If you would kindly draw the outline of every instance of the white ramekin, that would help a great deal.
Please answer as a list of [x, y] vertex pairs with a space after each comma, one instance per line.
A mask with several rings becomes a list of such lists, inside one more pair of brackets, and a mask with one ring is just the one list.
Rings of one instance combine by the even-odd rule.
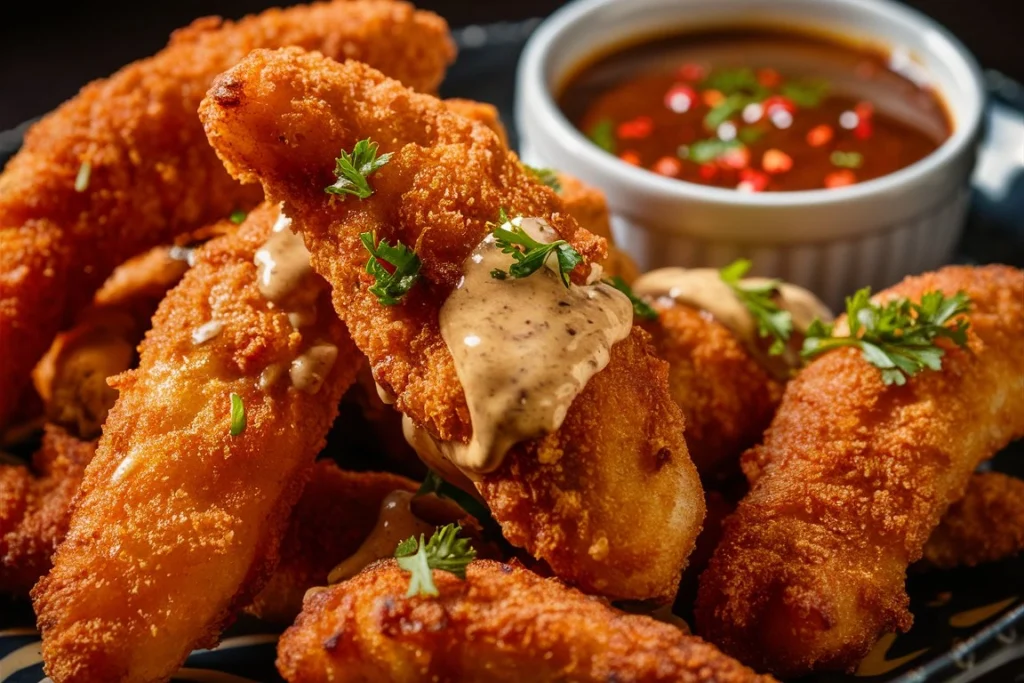
[[[517, 78], [516, 120], [525, 162], [559, 168], [603, 189], [613, 213], [614, 236], [644, 270], [668, 265], [719, 267], [741, 257], [752, 259], [755, 274], [780, 277], [813, 290], [833, 307], [841, 304], [843, 297], [861, 286], [886, 287], [907, 274], [930, 270], [949, 260], [964, 225], [970, 192], [969, 182], [980, 134], [985, 99], [980, 70], [970, 53], [942, 27], [920, 13], [886, 0], [577, 0], [555, 13], [536, 30], [522, 55]], [[943, 99], [953, 119], [954, 135], [927, 158], [890, 175], [841, 189], [751, 194], [677, 181], [627, 164], [595, 147], [559, 110], [554, 95], [569, 75], [588, 59], [644, 37], [730, 24], [764, 24], [834, 34], [908, 54]]]

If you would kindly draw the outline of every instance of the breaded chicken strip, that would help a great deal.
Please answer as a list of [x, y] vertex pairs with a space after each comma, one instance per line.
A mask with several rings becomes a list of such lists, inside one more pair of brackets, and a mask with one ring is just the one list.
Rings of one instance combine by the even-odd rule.
[[659, 315], [656, 321], [643, 321], [642, 325], [651, 335], [659, 356], [669, 363], [669, 383], [673, 397], [685, 416], [685, 439], [697, 469], [706, 480], [736, 471], [740, 454], [758, 441], [770, 422], [782, 395], [784, 384], [774, 379], [751, 355], [740, 340], [725, 326], [700, 311], [685, 305], [663, 305], [655, 303]]
[[[200, 110], [211, 141], [231, 171], [245, 181], [260, 180], [270, 198], [284, 201], [312, 252], [314, 268], [331, 282], [336, 304], [360, 349], [368, 356], [376, 381], [395, 398], [397, 408], [437, 439], [466, 443], [472, 432], [465, 396], [438, 322], [439, 309], [461, 277], [464, 261], [488, 232], [501, 207], [513, 207], [518, 214], [548, 218], [554, 230], [591, 263], [604, 258], [604, 241], [580, 228], [551, 190], [533, 178], [487, 127], [448, 112], [439, 100], [415, 93], [367, 66], [352, 62], [338, 64], [301, 50], [257, 51], [219, 78]], [[550, 563], [557, 575], [588, 590], [620, 598], [671, 598], [703, 517], [703, 495], [682, 436], [682, 417], [668, 393], [666, 365], [655, 357], [644, 332], [637, 330], [612, 348], [610, 365], [588, 382], [557, 433], [513, 447], [498, 470], [484, 476], [478, 487], [510, 541]], [[364, 232], [412, 247], [422, 261], [421, 278], [399, 305], [386, 307], [368, 290], [367, 254], [358, 237]], [[367, 199], [332, 200], [322, 189], [335, 181], [333, 157], [365, 137], [378, 141], [391, 160], [371, 177], [375, 193]]]
[[410, 576], [390, 560], [377, 563], [350, 580], [321, 592], [311, 593], [296, 624], [282, 635], [278, 650], [278, 670], [289, 683], [400, 681], [405, 683], [600, 682], [619, 681], [736, 683], [774, 680], [757, 674], [699, 639], [685, 634], [680, 629], [644, 616], [625, 614], [554, 580], [542, 578], [522, 568], [483, 559], [470, 563], [465, 581], [441, 570], [433, 573], [440, 597], [406, 597]]
[[[296, 330], [288, 310], [266, 299], [258, 286], [254, 254], [267, 240], [280, 213], [277, 206], [264, 206], [252, 212], [237, 232], [210, 242], [197, 253], [197, 263], [160, 306], [141, 349], [139, 368], [111, 380], [120, 393], [75, 503], [68, 536], [55, 555], [53, 569], [33, 590], [47, 674], [58, 683], [77, 681], [155, 681], [169, 677], [192, 649], [214, 644], [223, 626], [259, 592], [276, 563], [281, 536], [345, 389], [351, 384], [361, 361], [342, 324], [333, 315], [324, 283], [311, 273], [298, 289], [317, 305], [314, 317]], [[324, 360], [301, 391], [296, 370], [309, 369], [313, 351], [334, 345], [335, 360]], [[244, 409], [244, 426], [232, 418], [232, 394], [237, 394]]]
[[298, 45], [338, 59], [353, 58], [370, 63], [416, 89], [434, 91], [455, 53], [444, 21], [432, 13], [418, 12], [406, 2], [337, 0], [285, 10], [274, 9], [234, 23], [208, 17], [174, 33], [169, 46], [153, 57], [129, 65], [108, 79], [96, 81], [29, 130], [22, 148], [0, 176], [0, 350], [0, 426], [8, 420], [32, 368], [61, 328], [66, 327], [117, 265], [151, 247], [172, 242], [173, 236], [226, 217], [233, 209], [253, 207], [260, 199], [259, 187], [241, 187], [226, 174], [207, 143], [195, 112], [212, 79], [255, 48]]
[[317, 463], [293, 512], [281, 546], [280, 561], [269, 581], [245, 611], [262, 619], [280, 624], [290, 624], [301, 610], [303, 597], [309, 588], [327, 585], [328, 574], [342, 560], [352, 555], [376, 526], [381, 502], [394, 491], [415, 491], [418, 485], [405, 477], [381, 472], [352, 472], [340, 469], [333, 461], [323, 460]]
[[923, 561], [926, 566], [944, 569], [962, 566], [974, 566], [1011, 557], [1024, 551], [1024, 480], [996, 472], [985, 472], [972, 477], [962, 498], [951, 505], [939, 525], [933, 532], [924, 548]]
[[1024, 272], [1007, 266], [953, 267], [909, 279], [879, 295], [879, 300], [902, 296], [917, 301], [926, 291], [939, 290], [950, 296], [963, 289], [972, 300], [968, 349], [948, 348], [941, 371], [925, 371], [900, 386], [883, 384], [879, 370], [865, 361], [858, 349], [848, 347], [828, 353], [809, 364], [789, 385], [763, 444], [745, 454], [743, 465], [753, 488], [726, 523], [723, 539], [702, 579], [696, 610], [698, 632], [741, 660], [781, 676], [794, 676], [820, 669], [852, 669], [882, 633], [909, 628], [912, 620], [904, 584], [908, 565], [920, 558], [926, 541], [950, 504], [962, 497], [975, 466], [1024, 433]]
[[0, 593], [20, 596], [27, 595], [32, 586], [51, 568], [51, 556], [64, 537], [68, 527], [69, 507], [82, 479], [86, 467], [95, 453], [95, 441], [82, 441], [70, 435], [59, 427], [47, 425], [40, 448], [33, 456], [31, 468], [16, 466], [0, 466]]

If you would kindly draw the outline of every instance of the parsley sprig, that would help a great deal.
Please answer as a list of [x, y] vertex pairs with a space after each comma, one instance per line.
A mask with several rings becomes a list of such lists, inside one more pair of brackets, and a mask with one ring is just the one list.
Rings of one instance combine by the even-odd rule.
[[612, 276], [614, 277], [603, 279], [604, 283], [615, 288], [626, 296], [632, 304], [635, 317], [647, 320], [654, 320], [658, 319], [658, 313], [651, 305], [636, 295], [625, 281], [620, 276]]
[[538, 168], [527, 165], [524, 165], [525, 170], [539, 182], [550, 188], [556, 193], [561, 193], [562, 187], [555, 170], [550, 168]]
[[[411, 250], [399, 241], [393, 247], [383, 238], [378, 244], [375, 233], [367, 232], [360, 234], [360, 239], [370, 256], [366, 266], [366, 272], [375, 277], [376, 283], [369, 288], [370, 292], [376, 295], [381, 304], [389, 306], [398, 304], [418, 280], [421, 264], [419, 257]], [[394, 271], [388, 270], [380, 261], [390, 264]]]
[[325, 192], [341, 196], [348, 194], [354, 195], [361, 199], [366, 199], [374, 193], [367, 178], [391, 160], [392, 154], [388, 153], [378, 156], [378, 144], [368, 139], [357, 141], [351, 154], [342, 149], [336, 161], [335, 173], [338, 180], [333, 184], [325, 188]]
[[834, 325], [816, 321], [809, 327], [801, 355], [808, 360], [836, 348], [851, 346], [859, 348], [865, 360], [881, 370], [883, 382], [887, 385], [904, 385], [909, 378], [926, 369], [940, 370], [945, 350], [934, 343], [940, 338], [947, 338], [960, 347], [966, 346], [969, 323], [961, 318], [951, 325], [954, 319], [969, 312], [971, 303], [966, 293], [962, 291], [949, 298], [939, 291], [926, 292], [918, 304], [902, 298], [878, 304], [872, 302], [870, 288], [864, 288], [846, 299], [847, 322], [849, 329], [847, 336], [833, 337]]
[[769, 355], [779, 355], [783, 353], [793, 331], [792, 315], [787, 311], [780, 308], [775, 299], [780, 281], [771, 280], [762, 285], [743, 284], [742, 279], [751, 267], [751, 261], [744, 259], [740, 259], [719, 270], [720, 279], [725, 282], [750, 313], [756, 322], [759, 337], [773, 340], [769, 350]]
[[469, 539], [459, 538], [460, 526], [449, 524], [436, 530], [429, 540], [425, 542], [422, 533], [418, 540], [413, 536], [399, 543], [394, 555], [400, 568], [411, 574], [410, 583], [406, 598], [417, 595], [438, 596], [439, 592], [433, 581], [432, 569], [447, 571], [464, 580], [467, 566], [476, 556], [476, 551], [470, 544]]
[[[582, 262], [582, 256], [563, 239], [548, 243], [538, 242], [521, 228], [523, 217], [509, 218], [504, 208], [500, 208], [498, 224], [492, 229], [496, 244], [503, 253], [512, 255], [515, 261], [509, 268], [507, 274], [517, 278], [523, 278], [533, 274], [543, 266], [551, 254], [555, 255], [561, 280], [567, 289], [570, 285], [570, 276], [575, 267]], [[505, 272], [497, 269], [490, 274], [496, 279], [505, 279]]]

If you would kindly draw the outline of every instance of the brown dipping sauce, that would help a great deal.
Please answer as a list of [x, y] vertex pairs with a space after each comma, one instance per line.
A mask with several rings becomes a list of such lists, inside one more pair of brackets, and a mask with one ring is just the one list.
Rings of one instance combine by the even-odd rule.
[[570, 120], [596, 144], [630, 163], [663, 175], [694, 183], [753, 192], [809, 190], [841, 187], [887, 175], [921, 160], [939, 147], [952, 133], [951, 121], [941, 101], [927, 85], [913, 82], [914, 72], [897, 73], [897, 60], [882, 52], [848, 46], [815, 36], [765, 29], [724, 29], [657, 39], [605, 56], [579, 70], [563, 87], [559, 105]]

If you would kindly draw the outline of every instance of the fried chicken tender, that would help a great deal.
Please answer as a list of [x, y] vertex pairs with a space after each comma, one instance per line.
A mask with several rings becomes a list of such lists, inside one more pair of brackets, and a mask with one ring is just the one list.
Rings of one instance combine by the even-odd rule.
[[300, 612], [305, 591], [313, 587], [327, 585], [328, 574], [342, 560], [352, 555], [370, 534], [377, 522], [379, 509], [384, 498], [394, 491], [415, 491], [418, 485], [405, 477], [383, 472], [352, 472], [341, 469], [333, 461], [322, 460], [317, 463], [293, 512], [281, 546], [280, 561], [272, 577], [246, 611], [262, 619], [281, 624], [290, 624]]
[[177, 283], [188, 268], [187, 261], [171, 257], [171, 247], [158, 247], [119, 266], [96, 295], [93, 305], [80, 312], [75, 327], [59, 335], [33, 372], [34, 385], [45, 403], [47, 421], [64, 427], [80, 438], [90, 440], [98, 437], [107, 413], [116, 400], [117, 392], [107, 384], [106, 379], [131, 368], [136, 360], [136, 348], [141, 340], [159, 303], [169, 289]]
[[[302, 231], [316, 270], [332, 283], [336, 306], [371, 365], [376, 382], [396, 398], [396, 407], [437, 439], [467, 442], [472, 431], [464, 394], [438, 323], [439, 309], [462, 275], [463, 262], [484, 237], [501, 207], [514, 207], [518, 214], [547, 217], [553, 228], [591, 264], [605, 258], [605, 241], [581, 229], [552, 190], [535, 180], [487, 127], [449, 112], [439, 100], [413, 92], [367, 66], [353, 62], [339, 64], [296, 49], [256, 51], [218, 79], [200, 110], [211, 141], [233, 174], [245, 181], [261, 180], [270, 199], [281, 200]], [[703, 493], [682, 437], [682, 416], [668, 393], [666, 364], [656, 358], [645, 333], [638, 329], [612, 348], [610, 366], [593, 378], [572, 405], [561, 431], [514, 447], [498, 470], [484, 476], [478, 487], [509, 540], [548, 562], [559, 576], [587, 590], [618, 598], [671, 598], [703, 517]], [[358, 237], [364, 232], [412, 247], [422, 261], [421, 278], [399, 305], [383, 306], [367, 288], [366, 253]], [[376, 194], [365, 200], [330, 198], [322, 189], [335, 181], [333, 156], [366, 137], [381, 142], [381, 152], [394, 154], [371, 178]]]
[[[266, 205], [253, 211], [237, 232], [214, 240], [198, 251], [196, 264], [162, 302], [140, 350], [140, 366], [111, 380], [120, 393], [75, 503], [68, 534], [55, 555], [53, 570], [32, 589], [47, 674], [57, 683], [104, 681], [153, 681], [166, 679], [194, 648], [214, 644], [223, 626], [260, 591], [276, 564], [281, 537], [345, 389], [351, 384], [362, 361], [332, 310], [325, 284], [311, 273], [301, 292], [318, 292], [316, 322], [294, 330], [287, 310], [265, 299], [258, 287], [254, 253], [268, 238], [280, 210]], [[322, 371], [323, 383], [315, 393], [289, 384], [287, 366], [314, 343], [335, 345], [337, 359]], [[231, 395], [236, 393], [244, 407], [244, 430], [232, 437]], [[213, 321], [220, 329], [197, 339], [192, 335]], [[265, 369], [284, 367], [283, 376], [263, 375]]]
[[928, 566], [943, 569], [994, 562], [1024, 552], [1024, 481], [998, 472], [985, 472], [972, 477], [962, 498], [950, 506], [938, 527], [933, 532], [924, 548], [923, 561]]
[[520, 567], [480, 559], [469, 564], [465, 581], [443, 571], [433, 571], [439, 597], [406, 597], [410, 577], [392, 559], [376, 563], [349, 581], [309, 595], [297, 623], [282, 636], [278, 650], [278, 670], [289, 683], [377, 681], [485, 683], [567, 681], [586, 682], [629, 681], [730, 683], [768, 681], [706, 643], [672, 626], [647, 617], [623, 613], [552, 579], [544, 579]]
[[828, 353], [809, 364], [787, 387], [781, 405], [761, 445], [745, 453], [743, 465], [752, 489], [726, 523], [723, 539], [702, 579], [696, 609], [697, 632], [743, 661], [781, 676], [794, 676], [820, 669], [852, 669], [882, 633], [911, 626], [905, 583], [907, 566], [920, 558], [926, 541], [950, 504], [962, 497], [975, 466], [1024, 433], [1024, 272], [1007, 266], [951, 267], [906, 280], [879, 295], [879, 301], [899, 296], [917, 300], [926, 292], [938, 289], [950, 296], [963, 289], [972, 299], [968, 349], [948, 348], [941, 371], [924, 371], [901, 386], [884, 386], [879, 370], [865, 361], [858, 349], [848, 347]]
[[33, 455], [31, 468], [19, 466], [0, 466], [0, 594], [24, 596], [51, 567], [51, 556], [67, 532], [70, 504], [78, 489], [86, 467], [95, 454], [96, 442], [77, 439], [58, 426], [46, 425], [40, 449]]
[[784, 386], [764, 370], [729, 329], [695, 309], [687, 306], [654, 304], [659, 316], [656, 321], [643, 321], [642, 325], [651, 335], [659, 356], [669, 363], [669, 383], [673, 397], [685, 416], [685, 437], [692, 458], [701, 476], [707, 480], [734, 472], [743, 451], [757, 442], [769, 424], [780, 401]]
[[284, 10], [275, 9], [232, 23], [210, 16], [174, 33], [168, 46], [153, 57], [131, 64], [107, 79], [96, 81], [29, 130], [22, 148], [0, 176], [0, 350], [0, 426], [9, 419], [32, 368], [60, 329], [71, 323], [74, 313], [92, 301], [93, 294], [117, 265], [151, 247], [172, 242], [173, 236], [228, 216], [233, 209], [253, 207], [260, 199], [259, 187], [242, 187], [229, 177], [207, 143], [195, 112], [212, 79], [255, 48], [298, 45], [338, 59], [353, 58], [370, 63], [418, 90], [434, 91], [455, 54], [444, 20], [432, 13], [415, 11], [410, 4], [385, 0], [335, 1]]

